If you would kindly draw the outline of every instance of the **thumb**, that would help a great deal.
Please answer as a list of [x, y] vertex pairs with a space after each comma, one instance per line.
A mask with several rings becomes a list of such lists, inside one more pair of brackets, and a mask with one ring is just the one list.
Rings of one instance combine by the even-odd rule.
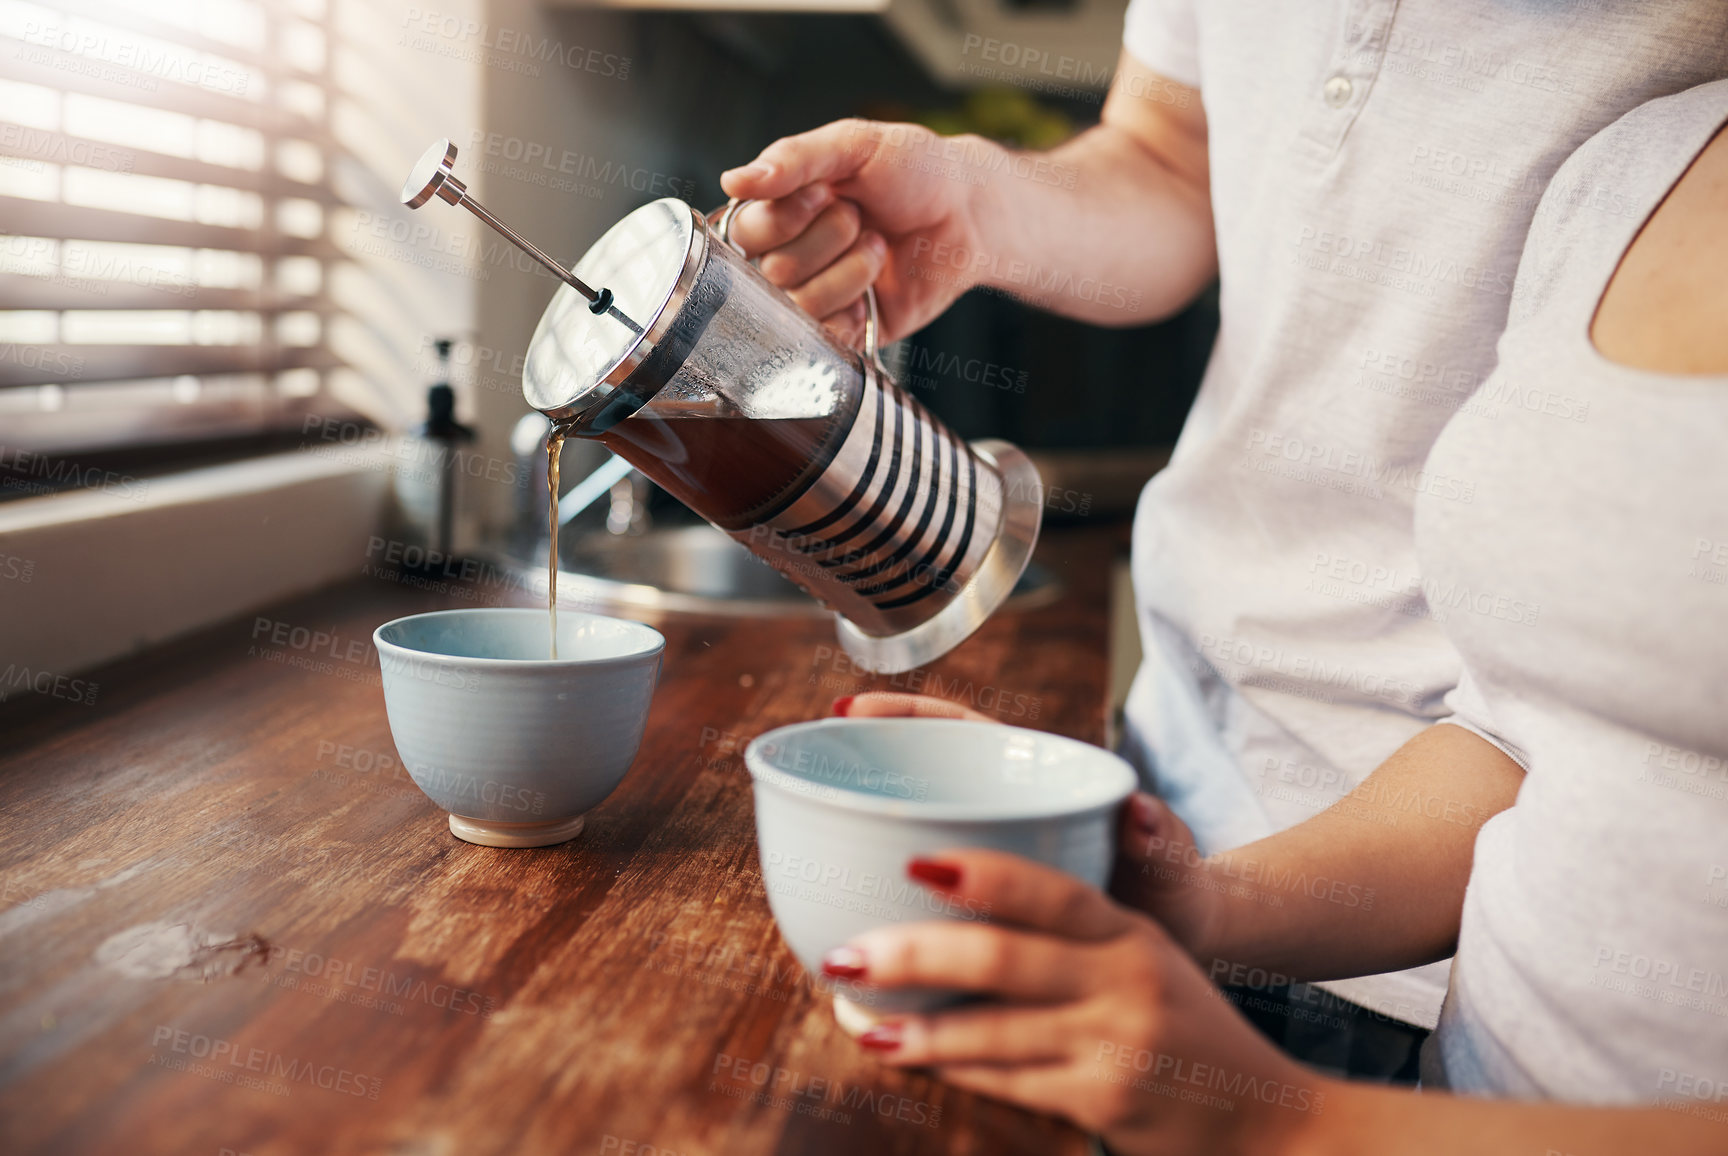
[[1144, 793], [1136, 793], [1122, 809], [1118, 855], [1112, 875], [1111, 894], [1124, 904], [1153, 917], [1184, 949], [1197, 958], [1210, 958], [1221, 910], [1217, 890], [1203, 885], [1207, 873], [1206, 862], [1189, 827], [1163, 801]]
[[1199, 866], [1202, 857], [1190, 828], [1165, 802], [1148, 793], [1136, 792], [1123, 807], [1119, 829], [1119, 857], [1137, 866], [1154, 865], [1180, 870]]
[[769, 145], [749, 164], [724, 172], [721, 177], [722, 188], [729, 196], [760, 199], [777, 199], [815, 182], [843, 180], [853, 175], [874, 154], [881, 129], [871, 122], [853, 119], [834, 122], [794, 136], [782, 138]]

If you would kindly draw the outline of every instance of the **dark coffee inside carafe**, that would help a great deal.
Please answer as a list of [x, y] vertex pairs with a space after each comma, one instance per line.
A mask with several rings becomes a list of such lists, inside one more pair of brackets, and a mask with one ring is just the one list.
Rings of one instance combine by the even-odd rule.
[[832, 459], [850, 424], [848, 413], [840, 412], [821, 417], [751, 418], [736, 415], [714, 416], [700, 408], [670, 404], [636, 414], [596, 436], [601, 443], [650, 474], [666, 491], [726, 530], [741, 530], [768, 517], [803, 493]]
[[557, 542], [559, 530], [560, 452], [565, 437], [580, 436], [596, 440], [649, 475], [672, 495], [725, 530], [743, 530], [770, 517], [796, 500], [827, 468], [846, 435], [857, 406], [842, 404], [836, 412], [821, 417], [751, 418], [732, 413], [716, 417], [714, 404], [665, 402], [652, 411], [640, 411], [597, 434], [574, 423], [554, 424], [547, 441], [549, 500], [548, 603], [552, 658], [557, 658]]

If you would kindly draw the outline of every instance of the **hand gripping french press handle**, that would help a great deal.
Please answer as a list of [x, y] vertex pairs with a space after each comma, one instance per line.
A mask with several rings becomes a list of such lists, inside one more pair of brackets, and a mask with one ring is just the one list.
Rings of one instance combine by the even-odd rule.
[[[866, 314], [863, 352], [868, 361], [880, 371], [887, 373], [879, 356], [879, 336], [880, 326], [878, 305], [873, 286], [866, 286], [865, 294]], [[719, 216], [714, 228], [720, 239], [742, 255], [745, 251], [731, 238], [731, 230], [737, 214], [746, 206], [753, 203], [755, 199], [740, 199], [733, 196], [719, 212]]]

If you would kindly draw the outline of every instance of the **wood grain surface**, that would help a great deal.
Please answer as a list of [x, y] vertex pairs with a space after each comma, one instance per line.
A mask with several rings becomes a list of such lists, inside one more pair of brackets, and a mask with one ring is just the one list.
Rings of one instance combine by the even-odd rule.
[[[824, 984], [803, 972], [775, 931], [759, 872], [743, 743], [768, 728], [825, 714], [833, 697], [891, 683], [853, 671], [824, 619], [646, 618], [667, 636], [665, 668], [641, 751], [626, 779], [570, 844], [535, 850], [498, 850], [462, 843], [402, 770], [387, 726], [371, 630], [404, 613], [472, 604], [536, 605], [533, 594], [489, 571], [473, 582], [436, 581], [417, 589], [370, 574], [91, 673], [94, 702], [28, 694], [0, 706], [0, 1148], [9, 1153], [324, 1153], [690, 1155], [701, 1153], [1081, 1153], [1088, 1142], [1067, 1126], [879, 1065], [836, 1028]], [[1109, 568], [1118, 534], [1090, 530], [1047, 533], [1039, 558], [1064, 584], [1055, 603], [1000, 614], [953, 654], [898, 685], [955, 696], [1011, 721], [1098, 742], [1104, 733]]]

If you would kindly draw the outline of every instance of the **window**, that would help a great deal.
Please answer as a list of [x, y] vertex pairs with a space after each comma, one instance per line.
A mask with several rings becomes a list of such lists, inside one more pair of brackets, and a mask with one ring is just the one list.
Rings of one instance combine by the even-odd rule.
[[[412, 155], [468, 118], [451, 91], [472, 99], [473, 78], [422, 53], [391, 53], [400, 12], [376, 0], [0, 0], [0, 431], [0, 454], [78, 454], [297, 430], [309, 414], [344, 411], [396, 426], [424, 395], [425, 329], [379, 301], [378, 281], [403, 282], [402, 255], [379, 262], [356, 252], [357, 218], [396, 212], [393, 195]], [[422, 286], [430, 297], [450, 287]]]

